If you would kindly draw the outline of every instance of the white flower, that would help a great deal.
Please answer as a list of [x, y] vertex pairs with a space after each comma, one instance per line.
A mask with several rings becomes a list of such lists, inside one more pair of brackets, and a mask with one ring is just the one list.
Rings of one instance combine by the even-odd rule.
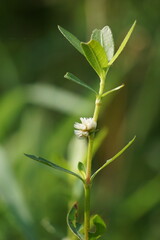
[[79, 138], [84, 137], [88, 137], [90, 132], [96, 129], [97, 123], [92, 119], [94, 118], [82, 118], [81, 116], [80, 121], [81, 119], [81, 123], [76, 122], [74, 125], [74, 129], [75, 128], [78, 130], [74, 130], [75, 135], [79, 137]]

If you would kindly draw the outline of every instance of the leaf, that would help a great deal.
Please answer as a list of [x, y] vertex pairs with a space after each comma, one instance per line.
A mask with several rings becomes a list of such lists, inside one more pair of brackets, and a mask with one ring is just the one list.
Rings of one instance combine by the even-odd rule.
[[81, 43], [81, 45], [83, 49], [85, 56], [87, 60], [90, 64], [94, 70], [95, 70], [99, 77], [103, 77], [106, 72], [106, 69], [108, 65], [108, 62], [106, 54], [104, 49], [100, 44], [98, 41], [92, 40], [87, 43]]
[[83, 180], [80, 175], [77, 174], [69, 170], [55, 164], [43, 158], [28, 154], [23, 154], [26, 156], [41, 163], [49, 166], [57, 170], [70, 174], [78, 178], [82, 181], [83, 181]]
[[78, 208], [77, 203], [75, 203], [69, 212], [67, 216], [67, 223], [70, 229], [80, 240], [84, 240], [84, 239], [83, 235], [78, 231], [81, 229], [82, 225], [77, 222], [77, 214]]
[[83, 177], [86, 177], [86, 170], [84, 164], [82, 162], [78, 162], [78, 169], [80, 173], [81, 173]]
[[104, 97], [111, 93], [120, 89], [126, 85], [123, 84], [119, 86], [106, 92], [102, 94], [102, 97]]
[[58, 28], [63, 35], [76, 49], [83, 55], [84, 55], [83, 49], [82, 49], [80, 40], [68, 31], [63, 28], [59, 26], [58, 27]]
[[111, 60], [108, 65], [112, 65], [113, 63], [118, 57], [123, 50], [127, 43], [135, 27], [136, 23], [136, 21], [135, 21], [125, 37], [119, 48]]
[[105, 26], [102, 30], [96, 29], [92, 32], [91, 39], [98, 41], [104, 49], [106, 53], [108, 60], [109, 61], [111, 60], [114, 54], [114, 43], [112, 33], [110, 28], [108, 27], [110, 26]]
[[85, 83], [83, 82], [77, 77], [71, 73], [67, 72], [64, 76], [65, 78], [77, 83], [78, 84], [90, 90], [96, 94], [98, 93], [92, 88]]
[[136, 137], [136, 136], [122, 149], [113, 157], [106, 161], [107, 162], [103, 165], [92, 175], [91, 180], [93, 180], [98, 173], [108, 165], [116, 159], [130, 146], [134, 141]]
[[95, 215], [91, 218], [91, 226], [94, 225], [96, 229], [95, 232], [90, 232], [89, 235], [89, 240], [95, 240], [101, 237], [101, 236], [106, 230], [106, 225], [102, 218], [98, 215], [97, 214]]

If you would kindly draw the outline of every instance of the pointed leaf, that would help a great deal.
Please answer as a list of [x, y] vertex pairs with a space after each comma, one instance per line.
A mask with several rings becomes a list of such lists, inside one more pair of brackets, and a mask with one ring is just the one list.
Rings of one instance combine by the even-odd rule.
[[78, 208], [77, 203], [75, 203], [69, 212], [67, 216], [67, 223], [70, 229], [80, 240], [84, 240], [84, 239], [83, 235], [78, 231], [81, 229], [82, 225], [77, 222], [77, 214]]
[[87, 60], [90, 64], [94, 70], [95, 70], [99, 77], [104, 77], [102, 76], [106, 73], [106, 69], [108, 65], [108, 62], [106, 54], [104, 49], [100, 44], [98, 41], [92, 40], [87, 43], [81, 43], [81, 45], [83, 49], [85, 56]]
[[101, 237], [101, 236], [106, 230], [106, 225], [102, 218], [98, 215], [94, 215], [91, 219], [91, 225], [94, 225], [96, 229], [95, 232], [90, 232], [89, 235], [89, 239], [91, 240], [95, 240]]
[[58, 27], [58, 28], [63, 35], [76, 49], [83, 55], [84, 55], [83, 49], [82, 49], [80, 40], [68, 31], [63, 28], [59, 26]]
[[96, 29], [92, 32], [91, 39], [98, 41], [104, 49], [106, 53], [108, 60], [109, 61], [111, 60], [114, 54], [114, 43], [112, 33], [110, 28], [108, 27], [110, 26], [105, 26], [102, 30]]
[[55, 164], [43, 158], [28, 154], [23, 154], [26, 156], [41, 163], [49, 166], [57, 170], [70, 174], [78, 178], [83, 181], [83, 180], [80, 175], [77, 174], [69, 170]]
[[104, 93], [103, 93], [102, 97], [104, 97], [111, 93], [116, 91], [120, 89], [126, 85], [123, 84], [119, 86]]
[[96, 94], [98, 93], [92, 88], [85, 83], [83, 82], [77, 77], [71, 73], [67, 72], [64, 76], [65, 78], [77, 83], [78, 84], [90, 90]]
[[134, 141], [136, 137], [136, 136], [122, 149], [113, 157], [106, 161], [107, 162], [103, 165], [92, 175], [91, 180], [93, 180], [98, 173], [108, 165], [116, 159], [130, 146]]
[[108, 65], [112, 65], [113, 63], [118, 57], [123, 50], [127, 43], [133, 31], [136, 24], [136, 21], [135, 21], [130, 29], [127, 34], [120, 46], [119, 48], [111, 60]]

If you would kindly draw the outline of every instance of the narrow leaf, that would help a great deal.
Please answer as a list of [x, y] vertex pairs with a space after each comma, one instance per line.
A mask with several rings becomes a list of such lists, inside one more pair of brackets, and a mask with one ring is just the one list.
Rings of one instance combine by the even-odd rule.
[[113, 157], [106, 161], [107, 162], [103, 165], [92, 175], [91, 180], [93, 180], [98, 173], [108, 165], [116, 159], [130, 146], [134, 141], [136, 137], [136, 136], [122, 149]]
[[102, 97], [104, 97], [111, 93], [116, 91], [124, 87], [126, 85], [123, 84], [119, 86], [104, 93], [103, 93]]
[[69, 170], [55, 164], [43, 158], [28, 154], [23, 154], [26, 156], [41, 163], [49, 166], [57, 170], [70, 174], [78, 178], [83, 181], [83, 180], [80, 175], [77, 174]]
[[77, 222], [77, 216], [78, 208], [77, 203], [75, 203], [69, 212], [67, 216], [67, 223], [70, 229], [73, 233], [74, 234], [81, 240], [84, 240], [84, 238], [80, 232], [78, 231], [81, 229], [82, 225]]
[[83, 49], [85, 56], [87, 60], [90, 64], [94, 70], [95, 70], [99, 77], [101, 77], [105, 74], [107, 66], [108, 66], [108, 62], [106, 54], [104, 49], [100, 44], [98, 41], [92, 40], [87, 43], [81, 43], [81, 45]]
[[130, 29], [127, 34], [120, 46], [119, 48], [111, 60], [108, 65], [112, 65], [113, 63], [118, 57], [123, 50], [127, 43], [135, 27], [136, 23], [136, 21], [135, 21]]
[[112, 33], [110, 28], [108, 27], [110, 26], [105, 26], [102, 30], [96, 29], [92, 32], [91, 39], [98, 41], [104, 49], [106, 53], [108, 60], [109, 61], [111, 60], [114, 54], [114, 43]]
[[91, 225], [95, 226], [96, 229], [95, 232], [90, 232], [89, 234], [89, 238], [90, 240], [94, 240], [100, 238], [102, 234], [106, 231], [106, 225], [102, 218], [98, 215], [97, 214], [95, 215], [91, 218]]
[[85, 83], [83, 82], [77, 77], [71, 73], [67, 72], [64, 76], [64, 78], [65, 78], [77, 83], [78, 84], [90, 90], [96, 94], [98, 93], [92, 88]]
[[81, 46], [81, 44], [80, 40], [68, 31], [63, 28], [59, 26], [58, 27], [58, 28], [63, 35], [76, 49], [83, 55], [84, 55], [83, 50]]

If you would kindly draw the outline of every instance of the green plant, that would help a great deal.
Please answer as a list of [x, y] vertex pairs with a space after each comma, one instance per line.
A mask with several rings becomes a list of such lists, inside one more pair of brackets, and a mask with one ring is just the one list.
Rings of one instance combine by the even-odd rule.
[[49, 166], [57, 170], [70, 174], [77, 178], [83, 183], [85, 196], [84, 203], [84, 224], [77, 223], [77, 214], [78, 208], [77, 203], [73, 205], [67, 216], [67, 221], [68, 225], [71, 230], [79, 239], [84, 240], [95, 240], [99, 238], [104, 232], [107, 226], [99, 215], [90, 216], [90, 194], [93, 181], [98, 173], [104, 168], [116, 159], [132, 144], [135, 139], [135, 137], [122, 149], [114, 156], [106, 161], [99, 169], [92, 174], [92, 166], [93, 152], [94, 142], [97, 130], [97, 123], [102, 102], [102, 99], [113, 92], [118, 90], [125, 86], [123, 84], [118, 87], [105, 92], [105, 85], [107, 77], [108, 72], [110, 67], [118, 57], [123, 50], [130, 37], [135, 26], [136, 22], [135, 21], [130, 29], [116, 53], [114, 53], [114, 44], [111, 30], [107, 25], [101, 30], [95, 29], [92, 33], [90, 41], [86, 43], [85, 42], [81, 42], [73, 35], [62, 27], [59, 27], [59, 29], [66, 39], [85, 57], [91, 66], [97, 74], [99, 78], [99, 89], [98, 91], [94, 89], [90, 86], [83, 82], [77, 77], [71, 73], [66, 73], [64, 77], [86, 88], [94, 93], [96, 98], [95, 102], [95, 106], [93, 116], [89, 118], [80, 118], [81, 123], [74, 123], [75, 130], [75, 134], [79, 138], [83, 138], [87, 139], [87, 154], [86, 161], [78, 163], [77, 169], [79, 170], [79, 173], [70, 170], [62, 167], [43, 158], [34, 156], [35, 155], [24, 154], [28, 157], [39, 162]]

